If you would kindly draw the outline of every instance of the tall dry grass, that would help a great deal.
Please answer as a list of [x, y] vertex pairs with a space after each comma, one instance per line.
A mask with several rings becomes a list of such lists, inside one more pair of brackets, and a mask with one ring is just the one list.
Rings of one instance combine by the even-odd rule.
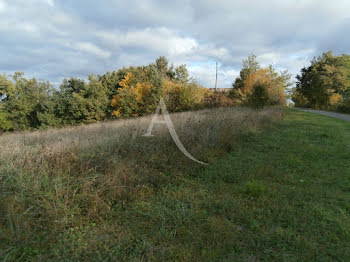
[[[165, 185], [174, 177], [181, 178], [185, 174], [190, 174], [201, 166], [188, 159], [177, 149], [165, 125], [156, 124], [153, 130], [153, 137], [143, 137], [151, 120], [151, 116], [42, 131], [13, 133], [0, 136], [0, 249], [3, 256], [18, 258], [17, 254], [35, 252], [27, 249], [18, 252], [18, 248], [34, 245], [46, 250], [47, 258], [60, 257], [65, 247], [67, 254], [77, 249], [97, 248], [101, 243], [94, 240], [98, 235], [102, 240], [111, 229], [119, 233], [119, 237], [127, 233], [117, 225], [118, 211], [122, 210], [135, 200], [145, 199]], [[275, 107], [259, 111], [243, 108], [222, 108], [172, 114], [171, 118], [180, 139], [188, 151], [199, 160], [210, 163], [226, 152], [234, 149], [242, 139], [248, 139], [251, 133], [258, 132], [282, 117], [282, 109]], [[72, 229], [83, 227], [95, 237], [87, 238], [86, 236], [71, 240], [70, 233]], [[39, 255], [40, 259], [45, 259], [44, 255]]]

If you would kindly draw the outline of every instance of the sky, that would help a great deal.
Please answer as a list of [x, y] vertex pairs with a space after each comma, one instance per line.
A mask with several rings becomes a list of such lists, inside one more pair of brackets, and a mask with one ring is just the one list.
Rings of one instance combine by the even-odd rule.
[[217, 0], [213, 1], [203, 0], [74, 0], [0, 0], [0, 73], [11, 74], [16, 71], [23, 71], [26, 76], [48, 80], [57, 85], [65, 78], [72, 77], [86, 78], [90, 74], [101, 74], [131, 65], [144, 65], [154, 62], [156, 58], [163, 55], [176, 65], [186, 64], [192, 77], [206, 87], [214, 87], [215, 77], [215, 63], [219, 62], [218, 88], [228, 88], [239, 74], [242, 60], [250, 54], [256, 54], [259, 62], [264, 66], [271, 64], [278, 70], [288, 69], [291, 74], [296, 75], [302, 67], [307, 66], [312, 58], [330, 50], [337, 54], [350, 53], [350, 0]]

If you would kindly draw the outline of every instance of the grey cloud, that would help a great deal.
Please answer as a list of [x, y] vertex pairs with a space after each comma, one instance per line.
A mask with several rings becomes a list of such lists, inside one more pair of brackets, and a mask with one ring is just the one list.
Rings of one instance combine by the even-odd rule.
[[350, 38], [347, 32], [349, 30], [350, 24], [350, 18], [346, 19], [341, 23], [335, 27], [333, 31], [328, 34], [324, 36], [318, 44], [318, 48], [317, 46], [319, 52], [326, 51], [330, 50], [337, 54], [350, 53]]
[[350, 37], [347, 33], [350, 22], [348, 13], [350, 2], [343, 0], [337, 0], [330, 2], [291, 0], [283, 1], [271, 0], [267, 1], [251, 0], [240, 1], [222, 0], [211, 1], [207, 0], [183, 0], [175, 1], [153, 0], [107, 0], [97, 1], [87, 0], [83, 1], [57, 0], [0, 0], [0, 72], [24, 71], [30, 75], [56, 82], [64, 77], [73, 76], [85, 77], [91, 73], [101, 73], [125, 66], [152, 62], [158, 56], [165, 55], [176, 64], [188, 63], [193, 76], [200, 78], [200, 82], [211, 87], [213, 82], [212, 66], [217, 60], [221, 66], [220, 73], [221, 87], [228, 87], [239, 71], [242, 58], [254, 52], [262, 64], [272, 64], [281, 69], [289, 69], [294, 75], [315, 55], [328, 50], [333, 50], [338, 53], [349, 52]]

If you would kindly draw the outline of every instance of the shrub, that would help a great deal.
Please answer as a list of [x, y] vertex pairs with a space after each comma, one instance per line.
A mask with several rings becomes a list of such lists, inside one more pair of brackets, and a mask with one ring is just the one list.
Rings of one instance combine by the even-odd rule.
[[240, 104], [239, 103], [230, 97], [229, 94], [224, 93], [220, 92], [207, 92], [205, 96], [205, 100], [204, 105], [206, 107], [228, 107], [236, 105]]
[[299, 92], [295, 90], [293, 90], [292, 93], [292, 100], [294, 103], [296, 107], [309, 107], [309, 103], [308, 99]]
[[329, 97], [329, 109], [333, 110], [337, 110], [338, 111], [340, 106], [343, 104], [343, 99], [342, 95], [341, 95], [337, 93], [333, 94]]
[[337, 110], [344, 113], [350, 113], [350, 98], [346, 99], [345, 99], [342, 104], [338, 106]]
[[266, 84], [260, 83], [255, 83], [253, 87], [253, 91], [249, 98], [249, 105], [257, 109], [263, 108], [265, 106], [269, 104], [269, 97]]
[[167, 107], [169, 111], [174, 112], [195, 109], [199, 108], [204, 104], [205, 96], [208, 91], [194, 82], [190, 83], [182, 83], [169, 80], [165, 80], [163, 86], [163, 91]]
[[3, 131], [8, 131], [12, 129], [13, 127], [12, 121], [9, 118], [9, 116], [7, 112], [4, 112], [2, 107], [0, 103], [0, 132]]

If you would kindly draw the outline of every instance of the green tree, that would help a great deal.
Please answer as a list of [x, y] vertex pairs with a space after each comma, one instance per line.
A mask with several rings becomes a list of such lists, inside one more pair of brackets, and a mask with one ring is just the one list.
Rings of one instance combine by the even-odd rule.
[[241, 69], [239, 77], [237, 77], [232, 85], [233, 88], [231, 92], [231, 96], [235, 97], [239, 94], [236, 91], [243, 89], [244, 84], [250, 74], [257, 72], [260, 68], [260, 66], [256, 59], [256, 55], [252, 54], [242, 61], [242, 69]]
[[329, 108], [334, 97], [338, 95], [346, 100], [350, 95], [350, 55], [333, 56], [332, 52], [327, 52], [318, 57], [313, 59], [310, 66], [302, 68], [301, 74], [297, 76], [297, 83], [295, 91], [298, 95], [294, 95], [295, 99], [301, 95], [306, 98], [310, 107], [317, 108]]
[[30, 79], [26, 79], [23, 75], [23, 73], [16, 72], [12, 77], [13, 81], [9, 80], [6, 76], [2, 76], [0, 79], [2, 122], [6, 129], [17, 130], [22, 130], [42, 127], [48, 125], [53, 125], [56, 123], [54, 114], [54, 110], [52, 98], [53, 88], [49, 82], [42, 81], [38, 81], [34, 78]]
[[168, 61], [165, 56], [161, 56], [157, 59], [156, 60], [155, 65], [158, 70], [161, 74], [161, 75], [166, 76], [166, 74], [168, 70]]
[[187, 69], [186, 65], [183, 64], [175, 68], [175, 81], [177, 81], [181, 83], [188, 83], [190, 81], [189, 77], [189, 73]]
[[107, 89], [98, 78], [90, 75], [88, 84], [84, 80], [73, 78], [64, 80], [60, 87], [60, 90], [57, 96], [57, 100], [56, 114], [61, 120], [63, 124], [86, 123], [102, 120], [105, 118], [107, 109], [109, 102]]
[[0, 132], [3, 131], [9, 131], [13, 129], [13, 122], [11, 121], [9, 112], [5, 109], [3, 103], [0, 103]]

